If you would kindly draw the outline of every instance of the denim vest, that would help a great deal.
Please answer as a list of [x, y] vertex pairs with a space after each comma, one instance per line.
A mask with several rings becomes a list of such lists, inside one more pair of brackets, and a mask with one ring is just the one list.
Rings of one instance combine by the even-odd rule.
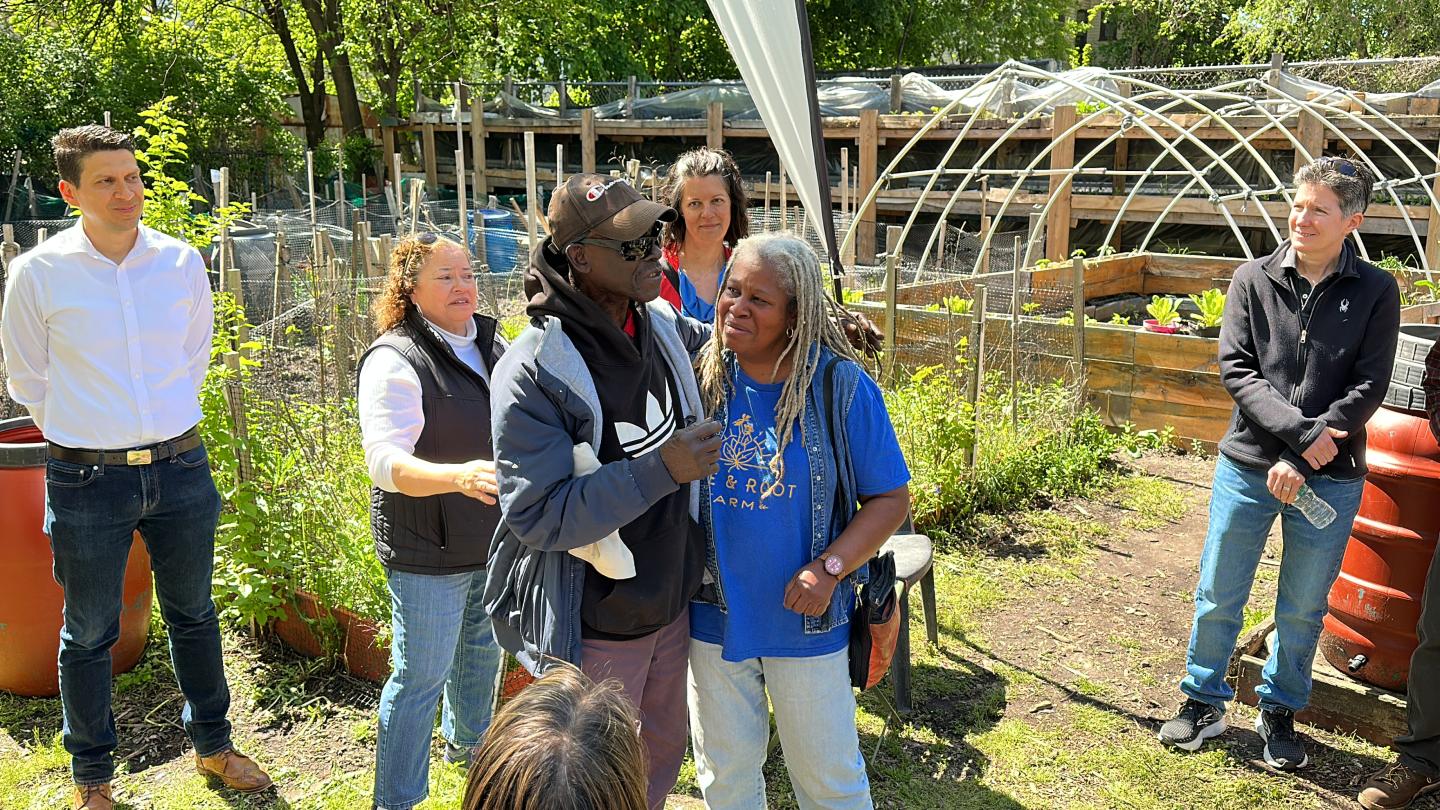
[[[802, 433], [793, 440], [803, 440], [810, 468], [810, 546], [812, 558], [817, 558], [849, 524], [858, 509], [858, 497], [852, 458], [844, 426], [864, 369], [854, 362], [842, 360], [835, 364], [832, 400], [826, 412], [823, 374], [817, 370], [807, 395], [805, 408], [800, 417]], [[804, 631], [807, 635], [824, 633], [849, 622], [855, 606], [857, 587], [868, 579], [869, 565], [862, 565], [836, 585], [829, 608], [821, 616], [804, 616]], [[708, 541], [707, 580], [721, 585], [715, 547], [713, 521], [706, 524]], [[733, 390], [738, 366], [734, 354], [726, 352], [727, 371]], [[828, 348], [811, 348], [811, 353], [819, 352], [818, 368], [823, 370], [834, 355]], [[717, 604], [724, 611], [724, 600], [703, 589], [698, 600]], [[715, 416], [724, 421], [729, 402], [717, 409]]]

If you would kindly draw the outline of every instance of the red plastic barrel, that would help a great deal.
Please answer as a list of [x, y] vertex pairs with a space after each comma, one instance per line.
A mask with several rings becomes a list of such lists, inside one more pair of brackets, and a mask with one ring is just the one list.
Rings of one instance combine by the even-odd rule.
[[[52, 696], [58, 694], [58, 664], [59, 634], [62, 623], [63, 593], [53, 576], [53, 559], [48, 537], [44, 534], [45, 472], [46, 451], [43, 437], [30, 418], [0, 420], [0, 689], [25, 696]], [[119, 640], [112, 649], [112, 672], [126, 672], [137, 664], [148, 635], [152, 596], [150, 558], [137, 533], [126, 568]]]
[[1440, 528], [1440, 451], [1424, 416], [1382, 407], [1368, 423], [1367, 463], [1369, 467], [1360, 506], [1338, 578], [1330, 593], [1319, 647], [1326, 660], [1341, 671], [1381, 688], [1403, 691], [1408, 680], [1410, 657], [1418, 644], [1416, 630], [1426, 578]]

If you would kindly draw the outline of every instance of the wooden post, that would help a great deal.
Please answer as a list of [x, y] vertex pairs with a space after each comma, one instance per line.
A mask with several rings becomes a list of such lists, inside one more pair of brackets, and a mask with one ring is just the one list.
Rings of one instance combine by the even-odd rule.
[[557, 108], [562, 118], [568, 108], [568, 89], [566, 80], [563, 76], [558, 80], [557, 93]]
[[49, 236], [49, 232], [48, 228], [40, 227], [42, 228], [37, 228], [37, 245], [41, 244], [47, 240]]
[[455, 152], [457, 187], [458, 221], [461, 242], [468, 249], [468, 213], [466, 186], [466, 172], [464, 168], [464, 150], [459, 148]]
[[[219, 250], [216, 264], [219, 290], [235, 293], [234, 289], [230, 288], [229, 265], [229, 226], [221, 227], [219, 235]], [[226, 207], [229, 203], [229, 172], [228, 167], [221, 167], [216, 196], [216, 207], [217, 211]]]
[[1044, 248], [1045, 222], [1038, 211], [1032, 211], [1028, 218], [1028, 230], [1022, 263], [1024, 267], [1032, 266], [1035, 250], [1039, 247]]
[[904, 229], [900, 226], [886, 226], [886, 238], [885, 251], [886, 255], [895, 255], [898, 257], [902, 251], [900, 241]]
[[890, 94], [890, 114], [896, 114], [903, 112], [903, 94], [900, 74], [895, 73], [890, 76], [889, 84]]
[[[285, 232], [281, 229], [276, 232], [275, 240], [274, 269], [272, 280], [270, 319], [275, 322], [277, 329], [279, 324], [274, 320], [280, 316], [282, 280], [288, 276], [287, 268], [288, 254]], [[274, 343], [277, 337], [272, 331], [271, 339]]]
[[394, 179], [390, 185], [385, 189], [396, 232], [400, 231], [404, 214], [402, 205], [404, 192], [401, 169], [401, 163], [400, 154], [391, 152], [391, 164], [390, 173]]
[[627, 93], [625, 107], [626, 118], [635, 119], [635, 104], [638, 99], [637, 91], [638, 89], [637, 77], [631, 74], [628, 79]]
[[596, 169], [596, 140], [594, 108], [587, 108], [581, 111], [581, 123], [580, 130], [582, 157], [582, 171], [586, 173], [594, 173]]
[[1085, 328], [1084, 259], [1076, 256], [1072, 261], [1072, 275], [1074, 335], [1074, 354], [1077, 370], [1077, 412], [1084, 407], [1086, 396]]
[[[381, 126], [382, 155], [397, 155], [395, 131], [395, 127]], [[392, 171], [391, 167], [387, 165], [380, 180], [382, 188], [386, 180], [398, 188], [399, 178], [398, 173]], [[390, 175], [387, 179], [383, 175]]]
[[346, 265], [343, 260], [336, 258], [329, 263], [330, 309], [333, 328], [337, 379], [337, 392], [347, 389], [351, 382], [353, 371], [353, 342], [348, 315], [349, 307], [342, 311], [340, 307], [340, 285], [346, 281]]
[[943, 269], [945, 258], [946, 244], [948, 240], [948, 220], [942, 216], [935, 226], [938, 233], [935, 267]]
[[563, 144], [556, 144], [555, 188], [558, 189], [565, 183], [564, 162], [564, 148]]
[[846, 222], [848, 227], [850, 208], [849, 199], [847, 193], [849, 169], [849, 150], [846, 146], [840, 149], [840, 162], [841, 176], [838, 190], [842, 222]]
[[784, 230], [788, 229], [787, 209], [788, 207], [788, 178], [783, 166], [779, 176], [779, 187], [778, 191], [779, 201], [779, 214], [781, 226], [780, 229]]
[[223, 353], [223, 363], [230, 373], [223, 390], [234, 428], [231, 434], [232, 447], [237, 459], [236, 478], [242, 483], [252, 480], [253, 474], [250, 453], [248, 447], [248, 422], [243, 387], [240, 357], [238, 352], [231, 351]]
[[484, 207], [486, 198], [489, 192], [487, 173], [486, 138], [485, 130], [483, 104], [479, 97], [471, 100], [471, 127], [470, 131], [472, 160], [474, 171], [474, 182], [475, 204], [477, 208]]
[[772, 171], [767, 171], [765, 175], [764, 194], [763, 217], [764, 228], [769, 231], [769, 220], [771, 208], [771, 197]]
[[524, 137], [525, 171], [527, 206], [526, 226], [529, 239], [528, 246], [532, 249], [538, 244], [537, 235], [538, 220], [537, 215], [538, 208], [536, 170], [535, 141], [534, 131], [525, 131]]
[[1073, 168], [1074, 160], [1075, 139], [1073, 133], [1066, 134], [1077, 122], [1076, 107], [1072, 104], [1054, 107], [1051, 118], [1051, 135], [1055, 142], [1050, 157], [1049, 193], [1052, 198], [1047, 224], [1046, 256], [1058, 260], [1070, 254], [1070, 222], [1072, 206], [1071, 201], [1073, 182], [1067, 182], [1068, 176], [1062, 173]]
[[[859, 126], [859, 178], [857, 186], [857, 197], [866, 196], [876, 183], [878, 174], [878, 111], [870, 109], [861, 111]], [[857, 234], [857, 255], [867, 264], [873, 264], [875, 251], [876, 208], [873, 204], [866, 207], [856, 215], [860, 222]]]
[[1019, 418], [1018, 411], [1018, 346], [1020, 339], [1020, 332], [1022, 305], [1020, 290], [1021, 284], [1021, 266], [1019, 261], [1021, 238], [1015, 236], [1012, 266], [1012, 291], [1009, 357], [1010, 404], [1012, 428], [1018, 429]]
[[890, 252], [885, 259], [885, 302], [886, 320], [884, 332], [884, 358], [882, 374], [883, 381], [888, 384], [894, 381], [897, 349], [896, 341], [898, 332], [897, 323], [898, 310], [896, 297], [897, 291], [898, 255]]
[[309, 217], [312, 227], [317, 224], [317, 212], [315, 188], [314, 165], [314, 154], [313, 150], [307, 150], [306, 157], [307, 188], [309, 204]]
[[[1429, 210], [1425, 251], [1425, 261], [1428, 269], [1432, 274], [1440, 270], [1440, 206], [1431, 206]], [[1432, 192], [1440, 198], [1440, 174], [1432, 181]], [[1436, 171], [1440, 173], [1440, 159], [1437, 159]], [[1437, 155], [1440, 155], [1440, 146], [1437, 146]]]
[[723, 147], [723, 124], [724, 112], [723, 101], [711, 101], [707, 107], [706, 131], [707, 147], [714, 149], [719, 149]]
[[10, 222], [15, 197], [19, 180], [19, 175], [22, 158], [21, 152], [17, 149], [14, 156], [13, 164], [10, 182], [7, 188], [7, 196], [4, 214], [4, 221]]
[[32, 219], [38, 219], [37, 199], [34, 187], [33, 177], [27, 175], [26, 182], [26, 186], [29, 212]]
[[[857, 218], [855, 209], [857, 204], [854, 179], [858, 174], [858, 168], [852, 168], [849, 175], [843, 178], [844, 196], [849, 198], [850, 223], [852, 226]], [[853, 267], [856, 260], [857, 241], [852, 239], [847, 242], [841, 261], [847, 267]]]
[[[1302, 108], [1298, 113], [1299, 119], [1299, 125], [1297, 129], [1297, 138], [1306, 151], [1311, 155], [1311, 159], [1319, 158], [1323, 155], [1326, 142], [1325, 128], [1321, 119], [1316, 113]], [[1302, 150], [1296, 147], [1294, 155], [1293, 168], [1296, 173], [1311, 161], [1304, 157]]]
[[976, 409], [983, 381], [984, 368], [985, 320], [985, 308], [987, 303], [986, 286], [982, 283], [976, 283], [972, 304], [969, 340], [970, 346], [970, 368], [967, 380], [967, 400], [970, 405], [974, 425], [971, 444], [965, 449], [964, 458], [967, 467], [974, 467], [979, 436], [980, 421]]
[[[408, 208], [410, 213], [410, 220], [408, 233], [417, 233], [421, 209], [421, 200], [423, 189], [423, 182], [418, 179], [413, 179], [410, 184]], [[328, 243], [330, 237], [322, 233]]]
[[432, 193], [438, 193], [439, 185], [438, 164], [435, 137], [435, 123], [424, 123], [422, 127], [422, 143], [424, 167], [426, 179], [426, 188]]

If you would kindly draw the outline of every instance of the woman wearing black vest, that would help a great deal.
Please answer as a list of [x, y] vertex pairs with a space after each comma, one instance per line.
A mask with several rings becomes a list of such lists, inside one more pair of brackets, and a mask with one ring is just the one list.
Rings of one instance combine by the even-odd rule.
[[476, 313], [477, 291], [470, 258], [462, 245], [428, 232], [400, 240], [392, 252], [386, 286], [372, 306], [379, 336], [360, 360], [358, 404], [366, 462], [372, 481], [372, 534], [392, 594], [392, 671], [380, 698], [374, 803], [381, 810], [408, 810], [427, 797], [429, 756], [437, 703], [443, 694], [442, 728], [447, 760], [467, 762], [489, 724], [501, 656], [481, 602], [488, 545], [499, 518], [490, 426], [489, 374], [504, 348], [493, 319]]

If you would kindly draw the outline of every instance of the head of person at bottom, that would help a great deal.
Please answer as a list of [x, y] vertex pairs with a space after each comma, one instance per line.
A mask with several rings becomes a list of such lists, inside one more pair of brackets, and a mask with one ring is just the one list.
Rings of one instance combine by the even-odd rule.
[[399, 326], [412, 313], [417, 314], [441, 329], [456, 335], [466, 336], [477, 307], [478, 294], [475, 275], [467, 249], [450, 238], [427, 232], [404, 237], [392, 249], [384, 288], [371, 305], [378, 335]]
[[1361, 161], [1343, 157], [1322, 157], [1301, 168], [1293, 177], [1296, 190], [1288, 220], [1291, 245], [1301, 262], [1308, 264], [1316, 262], [1330, 263], [1340, 255], [1346, 238], [1362, 225], [1376, 179], [1373, 172]]
[[732, 358], [749, 377], [761, 383], [784, 383], [775, 422], [782, 427], [778, 443], [783, 451], [805, 404], [806, 394], [819, 367], [822, 347], [841, 357], [858, 361], [850, 344], [831, 315], [836, 305], [826, 290], [826, 278], [814, 249], [790, 232], [755, 235], [739, 241], [720, 286], [712, 341], [702, 352], [697, 366], [701, 393], [709, 409], [719, 408], [726, 399], [731, 385], [728, 365]]
[[639, 716], [616, 680], [596, 684], [573, 666], [556, 666], [508, 702], [496, 716], [470, 767], [463, 804], [464, 810], [646, 810], [646, 755], [638, 734]]
[[660, 228], [677, 217], [675, 209], [646, 199], [623, 179], [591, 174], [572, 175], [553, 195], [548, 214], [550, 234], [541, 245], [525, 285], [526, 294], [533, 302], [537, 295], [552, 297], [570, 285], [619, 325], [623, 325], [633, 304], [649, 302], [659, 296], [662, 274], [660, 243]]

